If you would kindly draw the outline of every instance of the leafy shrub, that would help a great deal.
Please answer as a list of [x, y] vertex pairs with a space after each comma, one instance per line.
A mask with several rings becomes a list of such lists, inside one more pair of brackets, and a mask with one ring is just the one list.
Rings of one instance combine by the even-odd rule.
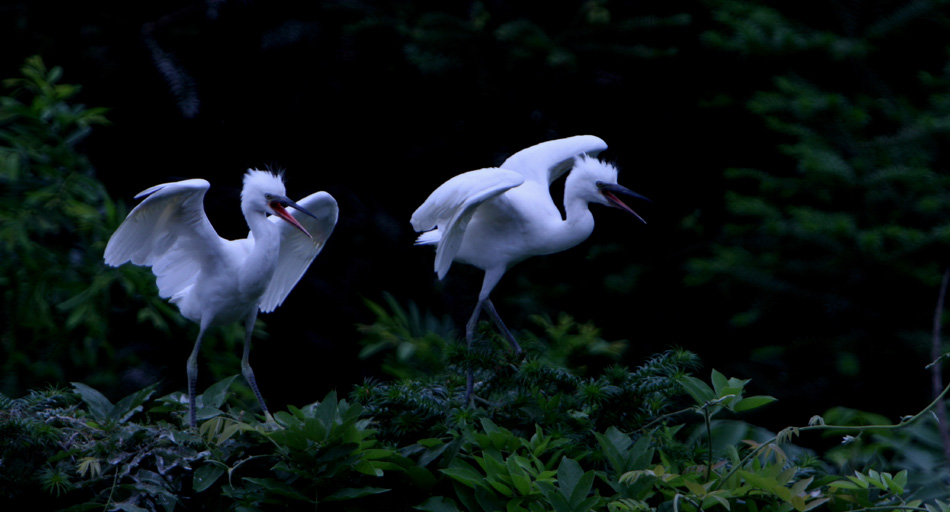
[[[363, 406], [329, 395], [321, 402], [276, 412], [273, 423], [264, 423], [228, 404], [235, 375], [210, 387], [198, 399], [201, 422], [198, 430], [187, 428], [187, 405], [181, 392], [153, 399], [155, 386], [147, 387], [113, 404], [93, 388], [74, 382], [72, 391], [52, 389], [18, 399], [0, 398], [0, 444], [5, 464], [16, 464], [25, 471], [0, 473], [0, 491], [12, 506], [40, 505], [49, 510], [142, 510], [209, 509], [264, 510], [277, 507], [330, 510], [523, 511], [696, 511], [720, 507], [729, 511], [890, 510], [947, 511], [947, 493], [919, 497], [912, 472], [866, 469], [835, 474], [832, 467], [788, 441], [805, 431], [843, 432], [900, 431], [905, 425], [831, 426], [818, 421], [774, 435], [732, 418], [719, 418], [739, 409], [761, 407], [771, 400], [745, 394], [746, 380], [729, 379], [714, 371], [709, 383], [689, 375], [682, 377], [691, 402], [631, 431], [608, 426], [582, 438], [535, 426], [530, 433], [520, 433], [520, 421], [510, 428], [489, 418], [491, 412], [477, 407], [478, 419], [449, 427], [437, 437], [416, 437], [397, 443], [380, 440], [377, 421]], [[926, 411], [904, 422], [918, 428]], [[498, 421], [510, 422], [512, 417], [498, 416]]]
[[[341, 400], [333, 391], [320, 402], [275, 412], [273, 422], [263, 422], [233, 404], [234, 375], [210, 387], [197, 398], [199, 429], [187, 428], [187, 399], [181, 391], [155, 398], [155, 384], [112, 403], [94, 388], [75, 382], [72, 391], [51, 389], [18, 399], [0, 398], [0, 449], [4, 462], [26, 470], [0, 474], [0, 492], [14, 506], [41, 503], [48, 509], [174, 510], [178, 508], [260, 510], [278, 507], [330, 510], [523, 511], [694, 511], [718, 508], [741, 512], [882, 509], [944, 511], [948, 494], [934, 474], [947, 464], [921, 468], [919, 451], [939, 452], [939, 446], [924, 444], [934, 429], [926, 410], [893, 426], [872, 415], [837, 408], [803, 426], [772, 433], [739, 420], [735, 415], [771, 404], [774, 398], [747, 394], [748, 380], [729, 378], [713, 369], [708, 382], [689, 373], [699, 362], [685, 350], [658, 354], [633, 371], [613, 365], [597, 376], [583, 377], [533, 358], [513, 362], [498, 349], [492, 358], [507, 364], [481, 368], [475, 404], [460, 403], [464, 379], [456, 375], [466, 353], [427, 379], [369, 382], [352, 391], [353, 401]], [[844, 437], [847, 444], [829, 451], [825, 459], [790, 443], [793, 438], [814, 431]], [[388, 312], [370, 332], [385, 336], [392, 317]], [[455, 345], [442, 338], [438, 346]]]
[[39, 57], [32, 57], [23, 65], [22, 77], [2, 81], [11, 94], [0, 97], [0, 302], [0, 341], [2, 378], [0, 389], [7, 394], [21, 393], [30, 388], [81, 377], [98, 386], [113, 388], [123, 368], [133, 367], [138, 361], [133, 352], [120, 352], [109, 340], [112, 330], [108, 316], [117, 303], [127, 303], [140, 319], [160, 331], [167, 331], [169, 322], [179, 317], [151, 291], [155, 288], [148, 270], [128, 266], [110, 271], [100, 261], [107, 240], [126, 212], [109, 198], [102, 183], [96, 180], [91, 164], [78, 147], [95, 126], [107, 123], [103, 108], [90, 108], [71, 102], [81, 88], [60, 82], [62, 68], [48, 69]]

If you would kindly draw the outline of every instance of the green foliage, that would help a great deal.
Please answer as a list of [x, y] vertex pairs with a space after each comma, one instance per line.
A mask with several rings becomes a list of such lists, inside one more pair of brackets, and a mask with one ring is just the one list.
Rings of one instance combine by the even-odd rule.
[[[948, 71], [945, 45], [911, 60], [889, 50], [911, 38], [946, 31], [946, 16], [927, 16], [945, 3], [927, 1], [862, 11], [862, 23], [813, 27], [801, 20], [817, 17], [782, 11], [757, 1], [709, 0], [715, 23], [702, 37], [709, 48], [746, 59], [743, 69], [765, 65], [776, 74], [730, 84], [729, 101], [714, 102], [724, 115], [750, 115], [771, 133], [764, 146], [748, 149], [740, 167], [727, 169], [726, 223], [708, 256], [689, 261], [688, 284], [715, 284], [724, 297], [737, 302], [731, 322], [738, 327], [782, 321], [791, 336], [810, 337], [810, 333], [796, 331], [790, 318], [832, 319], [822, 338], [839, 338], [842, 352], [852, 351], [863, 334], [855, 325], [877, 333], [871, 322], [906, 336], [933, 310], [924, 304], [939, 284], [950, 242], [950, 184], [941, 150], [950, 136], [950, 104], [947, 100]], [[822, 11], [822, 18], [853, 19], [857, 5], [808, 6]], [[891, 298], [895, 296], [915, 298], [895, 307]]]
[[359, 484], [378, 481], [386, 472], [408, 473], [412, 482], [432, 481], [434, 477], [391, 449], [379, 448], [360, 406], [352, 405], [330, 393], [322, 402], [275, 414], [276, 425], [243, 419], [247, 414], [225, 410], [234, 376], [211, 387], [199, 399], [203, 421], [197, 431], [186, 427], [187, 409], [178, 393], [152, 400], [156, 385], [127, 396], [113, 405], [96, 389], [74, 382], [75, 394], [55, 389], [16, 400], [6, 400], [0, 412], [4, 463], [16, 463], [23, 471], [4, 472], [0, 478], [0, 490], [6, 500], [31, 498], [35, 493], [52, 496], [57, 508], [128, 510], [172, 510], [185, 502], [217, 507], [223, 499], [244, 510], [257, 509], [265, 504], [297, 501], [309, 504], [350, 500], [382, 493], [389, 489]]
[[[472, 511], [488, 511], [501, 509], [526, 512], [530, 510], [586, 511], [599, 501], [596, 497], [588, 497], [594, 478], [594, 471], [584, 472], [576, 461], [561, 454], [569, 449], [567, 439], [546, 436], [540, 427], [536, 427], [535, 433], [528, 439], [517, 436], [507, 429], [498, 426], [484, 417], [480, 423], [481, 429], [467, 428], [462, 432], [460, 453], [442, 472], [452, 480], [456, 496], [466, 509]], [[454, 505], [454, 500], [446, 497], [442, 502]]]
[[[273, 422], [262, 423], [229, 404], [236, 375], [214, 385], [199, 397], [199, 429], [187, 428], [187, 407], [180, 393], [155, 398], [153, 385], [112, 403], [94, 388], [74, 382], [74, 392], [52, 389], [15, 400], [0, 396], [0, 449], [6, 463], [24, 470], [0, 473], [0, 492], [10, 504], [40, 504], [47, 509], [174, 510], [181, 506], [204, 509], [266, 510], [275, 506], [332, 510], [521, 511], [653, 511], [722, 509], [740, 512], [884, 509], [947, 511], [947, 493], [921, 495], [912, 471], [853, 470], [836, 474], [812, 455], [788, 443], [790, 436], [817, 429], [835, 435], [892, 432], [901, 434], [927, 416], [926, 410], [898, 425], [866, 425], [881, 418], [844, 411], [828, 413], [828, 418], [856, 421], [860, 426], [826, 425], [820, 420], [773, 435], [734, 419], [711, 420], [711, 416], [766, 405], [767, 397], [746, 396], [747, 381], [713, 372], [709, 383], [688, 375], [679, 378], [694, 402], [627, 431], [613, 425], [579, 436], [537, 424], [525, 432], [520, 420], [481, 409], [478, 418], [459, 422], [434, 437], [410, 436], [397, 443], [379, 438], [378, 421], [365, 406], [339, 399], [333, 391], [321, 402], [276, 412]], [[848, 464], [862, 464], [860, 454]]]
[[829, 424], [846, 426], [844, 428], [828, 430], [824, 435], [830, 438], [846, 440], [829, 450], [824, 456], [840, 475], [872, 471], [897, 473], [906, 472], [908, 481], [904, 488], [916, 490], [914, 497], [922, 499], [946, 497], [946, 472], [947, 462], [943, 454], [939, 421], [929, 415], [898, 430], [877, 430], [855, 434], [847, 428], [871, 425], [885, 425], [890, 423], [887, 419], [875, 414], [842, 407], [837, 407], [823, 413], [821, 419]]
[[537, 336], [527, 331], [525, 343], [540, 347], [539, 356], [557, 367], [571, 368], [582, 376], [592, 364], [598, 365], [618, 361], [628, 347], [627, 340], [607, 341], [600, 337], [599, 329], [591, 323], [578, 323], [569, 314], [561, 313], [555, 322], [543, 315], [531, 315], [530, 320], [543, 329], [543, 336]]
[[[58, 66], [48, 69], [39, 57], [30, 57], [22, 67], [22, 77], [2, 81], [10, 95], [0, 96], [0, 319], [0, 390], [10, 395], [33, 387], [79, 379], [111, 392], [119, 387], [118, 376], [129, 368], [141, 367], [143, 362], [135, 352], [115, 344], [115, 313], [134, 318], [147, 329], [136, 335], [136, 341], [162, 338], [174, 329], [187, 333], [186, 323], [174, 308], [158, 296], [151, 270], [129, 264], [112, 270], [101, 261], [106, 242], [128, 212], [110, 199], [102, 183], [95, 178], [93, 166], [81, 151], [81, 144], [97, 125], [107, 124], [104, 108], [88, 108], [74, 101], [81, 87], [60, 82], [63, 72]], [[221, 342], [227, 346], [221, 353], [234, 354], [233, 348], [243, 341], [244, 327], [233, 325], [217, 330], [206, 342], [208, 350]], [[239, 355], [212, 361], [209, 372], [220, 379], [239, 365]]]
[[[8, 470], [0, 471], [0, 495], [6, 499], [29, 496], [45, 489], [62, 492], [70, 485], [56, 472], [58, 465], [48, 462], [58, 451], [57, 445], [61, 439], [60, 432], [50, 420], [56, 417], [52, 411], [63, 410], [74, 410], [79, 398], [61, 389], [50, 388], [44, 391], [34, 391], [22, 398], [11, 399], [0, 394], [0, 452], [5, 468], [18, 468], [14, 471]], [[42, 475], [41, 479], [37, 480], [37, 475]]]
[[[686, 350], [673, 350], [656, 356], [634, 371], [611, 363], [627, 344], [623, 341], [608, 342], [599, 337], [599, 331], [592, 324], [578, 324], [568, 315], [560, 315], [557, 325], [540, 316], [533, 320], [544, 328], [544, 336], [525, 334], [524, 346], [528, 356], [522, 359], [515, 357], [486, 321], [480, 324], [479, 332], [489, 341], [467, 350], [462, 343], [450, 341], [436, 331], [453, 332], [430, 318], [424, 322], [414, 307], [408, 315], [390, 296], [387, 300], [391, 312], [379, 305], [368, 303], [378, 318], [374, 324], [360, 326], [366, 336], [364, 352], [381, 353], [391, 362], [384, 367], [392, 375], [403, 376], [400, 380], [385, 382], [370, 380], [353, 391], [352, 398], [366, 407], [369, 413], [377, 419], [381, 438], [395, 440], [415, 436], [439, 437], [448, 430], [461, 427], [485, 415], [523, 433], [533, 432], [535, 425], [566, 435], [590, 438], [590, 431], [609, 424], [628, 429], [647, 422], [670, 409], [686, 372], [698, 366], [698, 358]], [[474, 368], [476, 399], [486, 407], [477, 411], [464, 408], [462, 402], [466, 368]], [[579, 362], [591, 363], [600, 370], [595, 374]], [[443, 358], [441, 363], [431, 363], [437, 353]], [[411, 365], [426, 362], [424, 367]]]
[[740, 412], [760, 407], [776, 400], [773, 396], [762, 396], [742, 397], [744, 386], [750, 381], [733, 378], [728, 379], [720, 372], [713, 370], [711, 376], [712, 387], [696, 377], [688, 376], [683, 377], [680, 382], [701, 408], [706, 416], [711, 417], [722, 409], [734, 412]]
[[[301, 408], [291, 407], [289, 412], [280, 411], [275, 416], [276, 426], [262, 425], [223, 415], [216, 416], [203, 424], [199, 431], [211, 446], [211, 453], [203, 466], [196, 471], [194, 488], [195, 492], [205, 492], [227, 473], [229, 482], [222, 484], [222, 494], [241, 506], [251, 510], [262, 504], [297, 501], [311, 504], [349, 500], [386, 492], [390, 489], [363, 484], [382, 477], [385, 471], [405, 472], [414, 463], [392, 450], [376, 447], [375, 432], [367, 427], [369, 421], [361, 416], [362, 408], [337, 399], [334, 391], [321, 402]], [[274, 454], [248, 455], [235, 454], [235, 447], [247, 450], [267, 440], [276, 447]], [[252, 439], [236, 439], [237, 434], [243, 432], [257, 434]], [[426, 478], [422, 470], [413, 474], [418, 479]], [[242, 474], [240, 481], [235, 478], [236, 474]]]
[[696, 364], [695, 355], [684, 351], [671, 351], [655, 357], [634, 371], [621, 367], [611, 367], [596, 377], [581, 378], [564, 369], [548, 366], [537, 360], [529, 359], [517, 364], [511, 363], [479, 376], [484, 380], [476, 389], [476, 402], [484, 407], [473, 409], [464, 407], [461, 395], [465, 385], [464, 374], [452, 369], [423, 381], [369, 382], [356, 388], [351, 395], [377, 420], [381, 438], [396, 441], [410, 439], [415, 436], [438, 437], [453, 429], [463, 428], [479, 418], [490, 418], [523, 434], [532, 433], [536, 425], [563, 436], [591, 441], [591, 432], [610, 425], [631, 429], [654, 419], [671, 408], [681, 388], [678, 380], [688, 368]]
[[423, 315], [415, 303], [410, 303], [407, 310], [401, 307], [393, 296], [387, 293], [384, 297], [387, 308], [366, 299], [365, 304], [376, 316], [376, 320], [373, 324], [359, 325], [358, 330], [362, 334], [361, 343], [363, 347], [358, 356], [362, 359], [368, 359], [383, 353], [384, 360], [380, 366], [384, 373], [402, 379], [414, 378], [435, 373], [444, 369], [446, 354], [451, 351], [446, 341], [454, 338], [453, 328], [449, 318], [437, 319], [430, 314]]
[[112, 292], [122, 299], [134, 297], [139, 319], [158, 329], [167, 330], [169, 318], [178, 317], [150, 291], [154, 288], [149, 271], [138, 268], [106, 269], [100, 260], [108, 237], [124, 216], [124, 211], [110, 200], [102, 184], [95, 179], [90, 161], [79, 152], [79, 146], [96, 125], [106, 124], [103, 108], [88, 108], [72, 102], [80, 87], [61, 83], [62, 68], [47, 69], [40, 57], [32, 57], [22, 66], [23, 77], [2, 81], [10, 95], [0, 97], [0, 298], [0, 356], [3, 378], [0, 387], [5, 393], [16, 393], [51, 382], [63, 382], [78, 375], [99, 386], [114, 387], [121, 368], [132, 366], [137, 361], [131, 353], [118, 354], [117, 348], [107, 340], [111, 331], [108, 316], [113, 307]]
[[[476, 1], [469, 9], [458, 12], [454, 9], [421, 12], [412, 8], [389, 10], [374, 10], [372, 18], [359, 11], [362, 21], [349, 27], [354, 37], [370, 32], [391, 32], [404, 59], [422, 75], [442, 75], [472, 71], [462, 64], [475, 62], [478, 69], [484, 73], [487, 66], [500, 67], [510, 73], [535, 73], [542, 70], [563, 73], [576, 72], [585, 56], [595, 55], [617, 59], [651, 59], [668, 58], [678, 53], [678, 48], [666, 42], [650, 41], [652, 33], [661, 28], [675, 29], [689, 26], [692, 21], [690, 14], [682, 13], [664, 16], [629, 17], [621, 10], [611, 10], [605, 1], [593, 1], [577, 5], [551, 6], [573, 22], [567, 25], [546, 23], [534, 17], [509, 17], [500, 10]], [[480, 62], [482, 55], [497, 55], [497, 63]], [[591, 37], [595, 33], [600, 37]]]

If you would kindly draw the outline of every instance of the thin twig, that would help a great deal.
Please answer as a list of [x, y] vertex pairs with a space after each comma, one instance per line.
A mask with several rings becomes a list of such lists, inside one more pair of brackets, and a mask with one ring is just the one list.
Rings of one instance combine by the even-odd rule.
[[707, 458], [707, 465], [705, 473], [705, 482], [709, 482], [710, 478], [713, 461], [713, 454], [712, 437], [710, 411], [704, 407], [704, 413], [707, 437], [707, 447], [708, 451]]
[[[931, 360], [935, 362], [932, 366], [932, 391], [934, 396], [938, 396], [943, 385], [941, 357], [942, 353], [941, 333], [942, 329], [942, 316], [948, 283], [950, 279], [950, 266], [944, 271], [933, 320], [933, 328]], [[950, 463], [950, 430], [948, 430], [946, 403], [942, 400], [936, 404], [935, 412], [938, 420], [938, 429], [943, 447], [945, 457]]]
[[749, 461], [763, 451], [767, 447], [777, 443], [779, 438], [783, 436], [785, 432], [791, 429], [797, 434], [805, 431], [828, 430], [846, 430], [854, 432], [859, 432], [881, 430], [894, 430], [903, 428], [915, 422], [932, 410], [938, 404], [943, 402], [944, 398], [950, 391], [950, 384], [940, 392], [940, 394], [928, 405], [914, 416], [902, 418], [899, 424], [885, 425], [867, 425], [859, 426], [819, 424], [802, 427], [788, 427], [764, 443], [758, 446], [732, 467], [728, 474], [719, 480], [711, 490], [718, 490], [720, 486]]

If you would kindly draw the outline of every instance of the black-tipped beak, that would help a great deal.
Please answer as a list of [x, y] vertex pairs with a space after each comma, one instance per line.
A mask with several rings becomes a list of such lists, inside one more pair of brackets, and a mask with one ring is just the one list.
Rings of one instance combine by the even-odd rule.
[[618, 195], [623, 195], [632, 198], [643, 200], [650, 202], [650, 200], [644, 196], [628, 189], [618, 184], [607, 183], [603, 182], [596, 182], [598, 188], [612, 206], [623, 210], [633, 215], [646, 225], [646, 221], [632, 209], [619, 199]]
[[283, 197], [277, 200], [282, 206], [287, 207], [291, 207], [317, 220], [317, 217], [313, 214], [301, 206], [289, 199], [290, 198]]

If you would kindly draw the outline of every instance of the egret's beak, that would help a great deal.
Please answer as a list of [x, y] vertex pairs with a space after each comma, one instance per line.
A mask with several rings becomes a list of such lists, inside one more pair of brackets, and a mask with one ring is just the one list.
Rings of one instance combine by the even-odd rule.
[[317, 217], [307, 210], [284, 196], [271, 201], [270, 206], [279, 217], [288, 222], [300, 230], [310, 238], [312, 239], [312, 236], [284, 207], [291, 207], [299, 211], [316, 219]]
[[649, 199], [618, 184], [614, 184], [601, 182], [596, 183], [598, 188], [612, 206], [626, 211], [633, 215], [646, 224], [646, 221], [638, 214], [617, 197], [617, 193], [623, 195], [633, 198], [644, 200], [649, 202]]

